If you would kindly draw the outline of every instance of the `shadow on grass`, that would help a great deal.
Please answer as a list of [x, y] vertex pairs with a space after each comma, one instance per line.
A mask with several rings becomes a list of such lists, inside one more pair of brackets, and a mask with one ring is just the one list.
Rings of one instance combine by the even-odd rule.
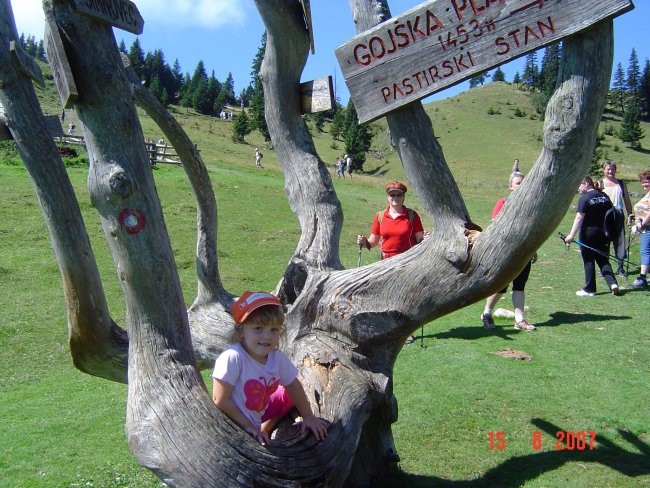
[[[505, 340], [513, 340], [513, 337], [522, 333], [531, 333], [526, 331], [515, 330], [512, 325], [497, 325], [496, 329], [488, 330], [484, 329], [480, 323], [475, 326], [456, 327], [445, 331], [434, 334], [422, 335], [415, 335], [415, 341], [420, 341], [424, 339], [455, 339], [474, 340], [483, 338], [487, 336], [498, 336]], [[623, 320], [628, 320], [632, 318], [631, 316], [598, 314], [588, 313], [574, 313], [558, 311], [551, 313], [546, 321], [534, 323], [538, 328], [549, 327], [557, 327], [563, 325], [569, 325], [578, 323]], [[627, 294], [631, 290], [626, 290]]]
[[[638, 452], [634, 452], [616, 444], [604, 437], [597, 435], [594, 449], [589, 449], [589, 442], [587, 442], [584, 450], [558, 450], [554, 444], [551, 450], [537, 452], [527, 455], [514, 457], [487, 471], [482, 476], [469, 480], [451, 480], [430, 476], [411, 474], [400, 472], [391, 477], [388, 486], [407, 486], [415, 488], [446, 487], [456, 488], [475, 487], [520, 487], [546, 473], [557, 469], [570, 462], [598, 463], [631, 478], [650, 474], [650, 446], [634, 434], [626, 430], [618, 429], [618, 434]], [[557, 441], [556, 433], [568, 431], [547, 421], [534, 418], [531, 423]]]
[[[511, 337], [522, 332], [514, 329], [512, 325], [503, 326], [497, 325], [496, 329], [486, 330], [479, 322], [476, 326], [458, 327], [453, 328], [446, 331], [435, 334], [425, 335], [424, 338], [445, 339], [457, 339], [474, 340], [483, 338], [486, 336], [497, 336], [502, 338], [505, 340], [515, 340]], [[415, 336], [416, 340], [420, 340], [420, 336]]]
[[573, 313], [558, 311], [550, 314], [548, 320], [544, 322], [538, 322], [535, 324], [539, 327], [555, 327], [563, 325], [567, 325], [586, 322], [612, 321], [617, 320], [630, 320], [632, 316], [599, 314], [587, 313]]

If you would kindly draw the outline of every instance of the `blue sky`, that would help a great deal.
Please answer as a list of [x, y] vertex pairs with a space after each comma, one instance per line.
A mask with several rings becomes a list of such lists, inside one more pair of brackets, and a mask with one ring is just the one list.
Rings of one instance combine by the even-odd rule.
[[[145, 22], [144, 31], [139, 37], [144, 52], [162, 49], [170, 67], [178, 59], [183, 71], [192, 74], [199, 60], [203, 61], [209, 74], [213, 70], [218, 80], [223, 81], [232, 72], [237, 94], [250, 83], [251, 63], [258, 50], [264, 29], [253, 0], [139, 0], [134, 0]], [[302, 78], [306, 81], [329, 75], [334, 76], [337, 97], [343, 104], [347, 103], [349, 96], [334, 53], [334, 50], [356, 34], [347, 0], [311, 0], [316, 54], [309, 56]], [[615, 19], [615, 50], [614, 69], [619, 62], [627, 71], [631, 50], [635, 48], [642, 68], [650, 55], [650, 48], [644, 39], [647, 22], [650, 17], [650, 0], [635, 0], [635, 9]], [[11, 0], [18, 31], [42, 39], [44, 30], [41, 0]], [[424, 2], [416, 0], [389, 0], [388, 4], [394, 17]], [[450, 97], [469, 87], [465, 82], [428, 97], [425, 101]], [[521, 58], [501, 66], [510, 82], [516, 71], [523, 72]], [[114, 28], [117, 43], [123, 39], [128, 49], [135, 38], [131, 33]]]

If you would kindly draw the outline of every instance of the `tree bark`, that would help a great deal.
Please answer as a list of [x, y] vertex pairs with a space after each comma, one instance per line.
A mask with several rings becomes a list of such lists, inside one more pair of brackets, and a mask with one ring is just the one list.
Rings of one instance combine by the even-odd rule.
[[[285, 176], [287, 197], [301, 227], [301, 237], [276, 290], [287, 305], [285, 350], [299, 368], [301, 381], [316, 413], [332, 422], [328, 439], [319, 443], [284, 426], [284, 437], [262, 448], [215, 407], [199, 374], [199, 365], [209, 365], [224, 346], [233, 321], [226, 311], [232, 299], [221, 283], [216, 255], [216, 206], [200, 156], [182, 130], [124, 71], [111, 28], [70, 10], [68, 0], [44, 1], [45, 14], [61, 30], [79, 93], [76, 110], [82, 123], [90, 160], [89, 185], [92, 201], [99, 214], [125, 298], [128, 339], [127, 438], [135, 458], [171, 486], [369, 486], [377, 484], [398, 459], [390, 427], [397, 418], [397, 403], [392, 390], [393, 365], [406, 337], [423, 324], [486, 297], [510, 281], [560, 222], [588, 165], [607, 92], [612, 60], [612, 22], [605, 22], [565, 41], [561, 76], [546, 113], [543, 150], [523, 185], [492, 224], [482, 232], [473, 224], [420, 102], [388, 115], [388, 122], [409, 180], [430, 216], [432, 237], [402, 255], [354, 270], [343, 270], [337, 252], [343, 215], [327, 169], [319, 158], [300, 113], [298, 85], [310, 44], [300, 3], [293, 0], [255, 0], [269, 35], [262, 70], [268, 128]], [[48, 137], [32, 86], [14, 68], [5, 51], [0, 53], [1, 97], [10, 129], [33, 180], [63, 276], [73, 359], [82, 370], [117, 381], [125, 381], [127, 334], [111, 320], [76, 200], [55, 147]], [[181, 156], [197, 200], [197, 250], [199, 291], [187, 315], [161, 208], [156, 192], [133, 97], [154, 117]], [[350, 0], [354, 20], [361, 31], [387, 18], [389, 12], [385, 1]], [[8, 0], [0, 0], [2, 43], [17, 39]]]

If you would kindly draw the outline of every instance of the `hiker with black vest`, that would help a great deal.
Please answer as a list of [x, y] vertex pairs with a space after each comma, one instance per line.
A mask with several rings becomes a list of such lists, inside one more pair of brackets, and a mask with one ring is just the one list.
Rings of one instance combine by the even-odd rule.
[[598, 264], [602, 275], [613, 295], [619, 295], [621, 291], [615, 277], [608, 258], [609, 250], [609, 242], [605, 234], [604, 227], [605, 216], [607, 212], [613, 205], [608, 195], [596, 188], [591, 177], [585, 176], [580, 185], [578, 191], [581, 195], [578, 201], [575, 218], [570, 233], [564, 238], [565, 244], [570, 244], [578, 233], [582, 245], [580, 249], [584, 267], [585, 279], [585, 287], [575, 292], [578, 297], [594, 297], [596, 292], [596, 280], [595, 265]]
[[407, 188], [403, 183], [395, 181], [388, 183], [385, 187], [387, 195], [388, 204], [387, 208], [376, 213], [371, 228], [370, 236], [358, 235], [356, 243], [360, 246], [364, 246], [369, 250], [381, 243], [381, 258], [385, 259], [406, 251], [423, 240], [424, 236], [424, 230], [418, 213], [404, 205], [405, 195]]

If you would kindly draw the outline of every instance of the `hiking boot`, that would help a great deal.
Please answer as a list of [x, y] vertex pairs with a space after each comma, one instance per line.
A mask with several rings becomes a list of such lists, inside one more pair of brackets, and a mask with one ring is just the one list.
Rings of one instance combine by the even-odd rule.
[[647, 286], [647, 282], [646, 278], [642, 276], [638, 276], [635, 280], [631, 285], [631, 286], [636, 287], [645, 287]]
[[583, 297], [594, 297], [595, 295], [596, 294], [592, 292], [588, 292], [583, 289], [576, 291], [576, 296]]
[[611, 291], [613, 295], [619, 296], [621, 294], [621, 290], [619, 286], [616, 284], [612, 284], [610, 288]]
[[495, 324], [491, 315], [488, 315], [482, 314], [481, 317], [482, 324], [485, 329], [490, 330], [495, 328]]
[[514, 328], [518, 330], [532, 331], [537, 329], [536, 328], [535, 326], [529, 323], [524, 319], [525, 320], [523, 320], [519, 322], [515, 322]]

